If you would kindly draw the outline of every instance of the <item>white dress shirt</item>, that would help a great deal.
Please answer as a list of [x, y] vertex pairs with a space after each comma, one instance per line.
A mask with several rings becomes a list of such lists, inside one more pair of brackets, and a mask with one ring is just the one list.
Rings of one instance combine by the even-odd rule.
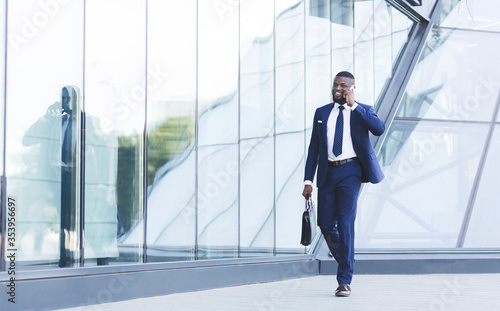
[[[336, 123], [339, 112], [339, 104], [335, 103], [331, 110], [328, 120], [327, 125], [327, 139], [328, 161], [335, 161], [342, 160], [355, 157], [357, 156], [353, 148], [353, 142], [352, 144], [350, 122], [351, 112], [359, 105], [355, 102], [353, 106], [351, 107], [344, 103], [344, 108], [342, 112], [344, 120], [343, 132], [342, 153], [336, 157], [333, 153], [333, 142], [334, 140]], [[312, 181], [305, 180], [305, 185], [312, 185]]]
[[356, 157], [356, 154], [354, 150], [351, 137], [350, 124], [351, 111], [357, 107], [356, 103], [351, 107], [344, 103], [343, 115], [344, 123], [343, 128], [343, 132], [342, 153], [336, 157], [333, 153], [333, 143], [335, 135], [336, 122], [340, 109], [339, 110], [340, 105], [338, 103], [334, 103], [334, 105], [330, 113], [327, 124], [327, 133], [328, 161], [336, 161]]

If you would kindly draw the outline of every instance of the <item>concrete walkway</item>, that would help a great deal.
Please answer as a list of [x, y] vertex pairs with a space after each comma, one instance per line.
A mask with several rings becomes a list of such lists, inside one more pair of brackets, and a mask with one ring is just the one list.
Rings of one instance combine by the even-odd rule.
[[454, 311], [466, 310], [471, 311], [500, 311], [500, 274], [431, 274], [429, 275], [355, 275], [352, 285], [352, 295], [347, 298], [334, 297], [334, 291], [336, 286], [335, 276], [320, 276], [276, 282], [247, 285], [147, 298], [76, 308], [71, 308], [63, 310], [100, 310], [104, 311], [155, 310], [229, 310], [233, 311], [244, 310], [269, 311], [284, 310], [354, 310], [384, 311], [388, 310], [441, 311], [447, 310]]

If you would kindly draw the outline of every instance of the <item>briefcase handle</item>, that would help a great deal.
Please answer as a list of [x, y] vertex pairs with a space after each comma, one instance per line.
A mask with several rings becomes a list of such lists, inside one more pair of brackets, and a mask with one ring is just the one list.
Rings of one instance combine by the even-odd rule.
[[305, 207], [305, 211], [311, 212], [313, 209], [313, 203], [312, 198], [308, 198], [307, 200], [306, 198]]

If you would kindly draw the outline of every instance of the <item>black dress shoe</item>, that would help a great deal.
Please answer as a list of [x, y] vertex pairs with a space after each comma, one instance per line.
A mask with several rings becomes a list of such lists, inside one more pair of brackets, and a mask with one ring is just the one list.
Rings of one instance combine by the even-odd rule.
[[341, 283], [338, 287], [335, 292], [335, 295], [338, 297], [349, 297], [351, 292], [351, 289], [349, 285], [344, 283]]

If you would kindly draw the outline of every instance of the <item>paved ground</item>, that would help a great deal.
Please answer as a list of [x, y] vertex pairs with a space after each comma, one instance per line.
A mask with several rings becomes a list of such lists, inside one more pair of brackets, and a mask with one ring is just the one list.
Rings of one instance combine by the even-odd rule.
[[355, 275], [352, 286], [353, 292], [349, 298], [334, 297], [335, 276], [318, 276], [277, 282], [237, 286], [225, 288], [139, 299], [85, 307], [65, 309], [63, 310], [100, 310], [104, 311], [155, 310], [229, 310], [233, 311], [244, 310], [269, 311], [284, 310], [350, 310], [355, 311], [364, 310], [375, 311], [379, 310], [452, 311], [500, 311], [500, 274], [433, 274], [429, 275]]

